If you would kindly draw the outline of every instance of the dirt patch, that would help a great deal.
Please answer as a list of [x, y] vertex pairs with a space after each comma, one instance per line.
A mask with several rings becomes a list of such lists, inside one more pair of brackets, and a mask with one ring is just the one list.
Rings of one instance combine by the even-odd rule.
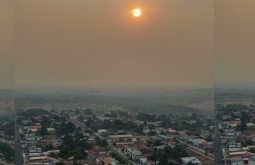
[[246, 130], [243, 132], [245, 136], [248, 136], [255, 135], [255, 130]]
[[195, 157], [200, 161], [201, 161], [203, 165], [213, 165], [214, 163], [214, 161], [210, 159], [196, 153], [189, 150], [188, 151], [188, 152], [191, 157]]
[[59, 135], [44, 135], [43, 139], [46, 140], [56, 140], [60, 138]]

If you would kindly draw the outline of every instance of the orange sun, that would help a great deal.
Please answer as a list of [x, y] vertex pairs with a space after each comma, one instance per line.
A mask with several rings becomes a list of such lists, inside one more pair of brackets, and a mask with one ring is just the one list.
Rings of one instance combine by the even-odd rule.
[[141, 9], [140, 8], [136, 8], [132, 10], [132, 12], [133, 16], [138, 17], [140, 17], [142, 13]]

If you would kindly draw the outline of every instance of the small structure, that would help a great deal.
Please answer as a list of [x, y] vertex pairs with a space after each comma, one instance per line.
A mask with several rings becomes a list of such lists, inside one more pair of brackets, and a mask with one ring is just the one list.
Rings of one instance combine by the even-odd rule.
[[185, 158], [181, 158], [183, 162], [184, 165], [188, 165], [189, 162], [190, 164], [190, 162], [195, 165], [202, 165], [202, 163], [195, 157], [183, 157]]
[[49, 134], [55, 134], [56, 132], [54, 128], [47, 128], [48, 135]]

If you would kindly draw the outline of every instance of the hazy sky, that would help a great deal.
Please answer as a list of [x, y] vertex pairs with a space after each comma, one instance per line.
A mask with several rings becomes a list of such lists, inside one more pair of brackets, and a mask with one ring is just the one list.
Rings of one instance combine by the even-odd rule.
[[[60, 86], [107, 87], [117, 86], [122, 87], [136, 86], [153, 87], [213, 87], [214, 69], [214, 7], [213, 0], [162, 0], [158, 1], [152, 0], [139, 1], [135, 0], [106, 0], [102, 1], [86, 0], [24, 0], [16, 1], [15, 18], [15, 33], [17, 49], [17, 54], [15, 66], [15, 82], [17, 86], [49, 86], [56, 85]], [[131, 10], [136, 7], [142, 8], [143, 12], [142, 17], [136, 18], [131, 15]]]
[[248, 82], [255, 82], [255, 0], [216, 0], [215, 3], [215, 82], [239, 83]]
[[0, 88], [13, 88], [14, 86], [14, 43], [14, 1], [12, 0], [0, 0]]

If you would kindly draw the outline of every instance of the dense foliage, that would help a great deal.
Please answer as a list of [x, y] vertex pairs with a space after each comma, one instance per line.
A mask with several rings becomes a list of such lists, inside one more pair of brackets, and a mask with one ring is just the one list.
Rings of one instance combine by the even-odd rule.
[[0, 142], [0, 150], [1, 152], [5, 157], [7, 161], [13, 161], [14, 159], [14, 150], [6, 143]]
[[[66, 136], [65, 136], [63, 140], [63, 144], [59, 147], [60, 150], [59, 157], [63, 158], [67, 158], [71, 156], [74, 156], [74, 159], [81, 159], [86, 157], [86, 153], [85, 151], [86, 149], [90, 149], [91, 147], [87, 142], [87, 140], [78, 138], [74, 136], [68, 135]], [[77, 136], [79, 136], [78, 134]]]

